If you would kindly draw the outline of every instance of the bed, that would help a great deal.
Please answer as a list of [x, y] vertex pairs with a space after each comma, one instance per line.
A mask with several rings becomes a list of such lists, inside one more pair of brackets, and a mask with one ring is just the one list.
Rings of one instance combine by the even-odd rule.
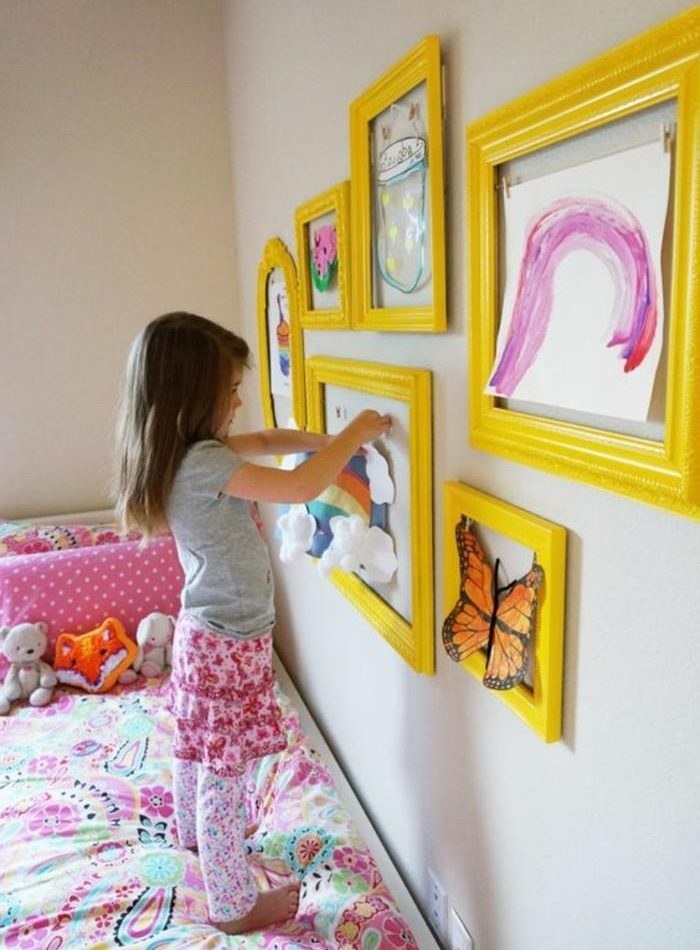
[[[413, 947], [438, 948], [424, 921], [277, 657], [277, 691], [289, 743], [285, 752], [256, 761], [246, 777], [249, 818], [259, 826], [247, 843], [255, 875], [263, 888], [296, 878], [301, 882], [299, 911], [295, 920], [275, 929], [229, 939], [208, 925], [205, 894], [197, 855], [178, 847], [172, 803], [170, 760], [171, 720], [164, 706], [168, 674], [94, 695], [61, 685], [45, 708], [17, 704], [0, 725], [0, 945], [20, 950], [103, 949], [122, 946], [148, 950], [163, 948], [325, 948], [397, 950]], [[65, 610], [67, 582], [76, 587], [67, 550], [91, 545], [84, 538], [73, 546], [24, 552], [8, 551], [0, 559], [0, 626], [26, 602], [30, 588], [40, 600], [59, 573], [64, 584], [53, 598], [53, 611]], [[102, 558], [113, 558], [122, 576], [122, 588], [106, 586], [107, 596], [122, 598], [127, 617], [138, 542], [117, 543], [115, 538], [103, 542]], [[80, 613], [87, 628], [93, 622], [86, 601], [66, 613], [74, 630]], [[105, 610], [93, 585], [90, 610]], [[94, 550], [91, 559], [85, 553], [73, 563], [96, 564]], [[172, 577], [163, 588], [165, 600], [172, 595]], [[33, 578], [17, 588], [17, 577]], [[63, 621], [53, 618], [54, 634]]]

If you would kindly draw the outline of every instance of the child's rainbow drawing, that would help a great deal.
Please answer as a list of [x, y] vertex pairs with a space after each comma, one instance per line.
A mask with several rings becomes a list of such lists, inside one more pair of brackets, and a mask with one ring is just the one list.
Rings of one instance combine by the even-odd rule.
[[562, 259], [576, 250], [586, 250], [596, 256], [606, 267], [614, 287], [613, 323], [607, 347], [621, 347], [619, 355], [624, 361], [624, 372], [630, 372], [640, 365], [648, 353], [657, 328], [657, 287], [648, 243], [639, 223], [627, 209], [612, 202], [587, 198], [566, 198], [555, 202], [532, 222], [525, 239], [526, 251], [521, 266], [515, 303], [502, 353], [490, 380], [490, 386], [501, 395], [512, 396], [520, 381], [533, 364], [546, 335], [552, 310], [554, 275]]
[[668, 203], [670, 160], [658, 141], [543, 175], [514, 186], [505, 200], [504, 291], [495, 357], [486, 388], [488, 394], [576, 411], [641, 421], [647, 418], [663, 340], [664, 311], [661, 272], [661, 246]]

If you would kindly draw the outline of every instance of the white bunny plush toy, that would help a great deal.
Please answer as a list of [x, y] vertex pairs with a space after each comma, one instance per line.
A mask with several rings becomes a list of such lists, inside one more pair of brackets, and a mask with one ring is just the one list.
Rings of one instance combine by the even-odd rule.
[[0, 715], [7, 715], [14, 701], [26, 698], [32, 706], [44, 706], [50, 701], [57, 679], [55, 672], [42, 658], [48, 644], [47, 632], [48, 628], [46, 623], [23, 623], [10, 627], [0, 628], [0, 648], [10, 663], [10, 667], [0, 688]]
[[166, 667], [172, 665], [172, 642], [175, 620], [172, 616], [154, 612], [141, 620], [137, 629], [136, 637], [138, 648], [137, 656], [133, 664], [133, 669], [146, 677], [155, 677], [161, 675]]

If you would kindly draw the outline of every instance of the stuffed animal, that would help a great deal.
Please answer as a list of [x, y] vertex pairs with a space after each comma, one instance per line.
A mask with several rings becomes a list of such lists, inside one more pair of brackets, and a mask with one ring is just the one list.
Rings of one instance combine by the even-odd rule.
[[138, 652], [132, 668], [147, 678], [162, 675], [166, 666], [172, 666], [172, 641], [175, 621], [173, 617], [162, 613], [154, 612], [142, 619], [137, 629], [136, 639], [138, 646]]
[[98, 628], [83, 634], [63, 632], [57, 637], [54, 664], [59, 682], [79, 687], [93, 693], [106, 692], [116, 683], [121, 673], [130, 666], [137, 654], [137, 647], [127, 635], [121, 622], [116, 618], [107, 618]]
[[0, 628], [0, 640], [5, 657], [10, 661], [10, 667], [6, 675], [4, 683], [0, 688], [0, 715], [7, 715], [14, 700], [27, 699], [32, 706], [43, 706], [49, 702], [57, 682], [56, 675], [49, 665], [41, 659], [48, 644], [47, 632], [48, 628], [46, 623], [22, 623], [10, 628]]

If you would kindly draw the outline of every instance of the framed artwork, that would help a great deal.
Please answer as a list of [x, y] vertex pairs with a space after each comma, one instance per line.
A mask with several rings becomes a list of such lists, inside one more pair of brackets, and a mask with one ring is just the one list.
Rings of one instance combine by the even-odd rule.
[[446, 482], [443, 491], [444, 533], [444, 619], [441, 633], [446, 653], [485, 685], [547, 742], [559, 740], [561, 731], [565, 583], [566, 573], [566, 529], [458, 482]]
[[351, 104], [351, 211], [354, 325], [358, 329], [433, 332], [445, 330], [446, 324], [442, 81], [439, 37], [428, 36]]
[[329, 189], [298, 208], [295, 217], [296, 224], [297, 258], [299, 262], [299, 305], [301, 326], [305, 329], [339, 329], [351, 327], [350, 231], [349, 224], [350, 202], [350, 184], [346, 181]]
[[284, 243], [277, 237], [266, 242], [258, 269], [257, 302], [261, 394], [265, 424], [269, 427], [305, 427], [305, 404], [303, 335], [298, 316], [298, 288], [295, 264]]
[[696, 7], [467, 126], [469, 230], [471, 443], [475, 446], [689, 516], [700, 518], [700, 216], [700, 164], [696, 161], [700, 136], [700, 10]]
[[432, 444], [431, 373], [427, 370], [316, 356], [307, 360], [306, 371], [309, 429], [334, 434], [363, 409], [372, 408], [392, 416], [392, 429], [374, 444], [386, 460], [394, 488], [392, 503], [388, 505], [384, 527], [393, 540], [397, 566], [389, 582], [383, 583], [335, 568], [329, 576], [335, 584], [414, 670], [431, 675], [434, 671], [434, 636], [432, 510]]

